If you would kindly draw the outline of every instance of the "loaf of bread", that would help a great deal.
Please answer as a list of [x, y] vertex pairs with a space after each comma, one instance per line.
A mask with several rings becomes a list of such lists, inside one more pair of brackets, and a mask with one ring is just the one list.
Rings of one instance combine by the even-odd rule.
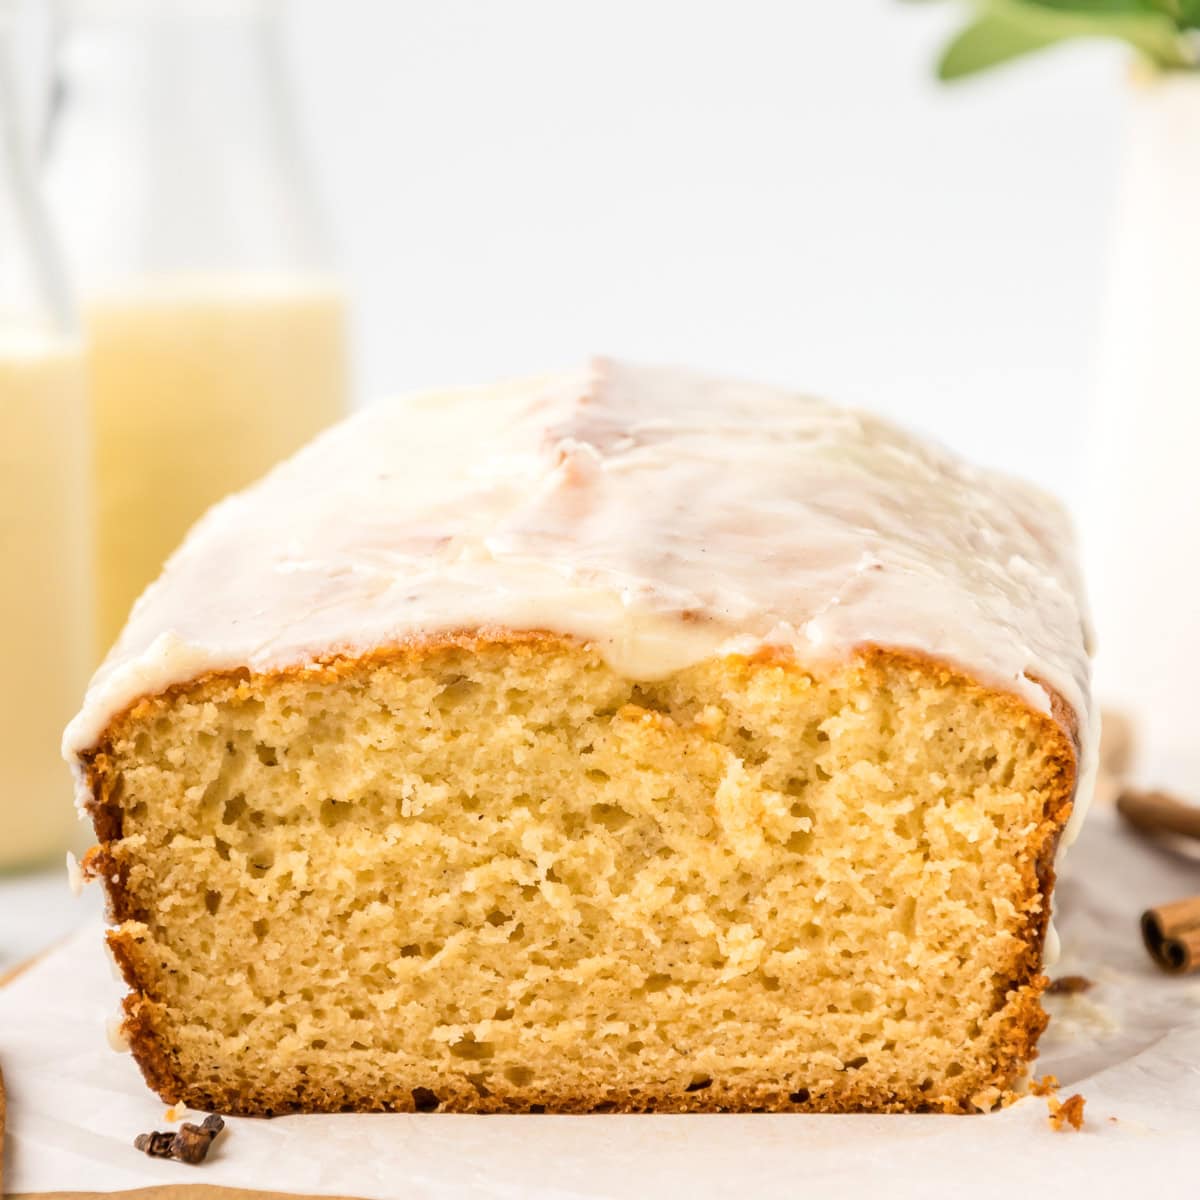
[[966, 464], [876, 418], [764, 387], [606, 362], [570, 373], [376, 406], [343, 423], [201, 521], [138, 603], [64, 741], [99, 840], [84, 865], [108, 889], [111, 948], [129, 986], [123, 1029], [149, 1084], [164, 1100], [227, 1113], [437, 1109], [462, 1112], [983, 1111], [1003, 1102], [1020, 1082], [1045, 1022], [1039, 998], [1056, 851], [1079, 823], [1094, 755], [1086, 623], [1064, 515], [1044, 494]]

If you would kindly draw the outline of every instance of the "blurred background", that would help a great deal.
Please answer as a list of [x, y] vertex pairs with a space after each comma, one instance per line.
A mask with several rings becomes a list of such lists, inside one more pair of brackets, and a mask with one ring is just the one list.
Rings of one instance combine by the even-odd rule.
[[[408, 389], [475, 382], [575, 363], [595, 352], [695, 366], [791, 386], [893, 416], [980, 461], [1029, 477], [1066, 499], [1093, 545], [1104, 542], [1107, 519], [1096, 516], [1097, 424], [1105, 355], [1131, 85], [1127, 47], [1078, 41], [964, 83], [938, 84], [932, 64], [964, 12], [958, 4], [870, 0], [607, 0], [603, 3], [332, 0], [0, 0], [10, 27], [12, 78], [45, 230], [17, 221], [13, 238], [36, 245], [23, 300], [39, 332], [79, 358], [74, 410], [91, 424], [93, 444], [63, 478], [93, 472], [92, 491], [37, 534], [41, 546], [87, 536], [98, 557], [89, 585], [45, 578], [93, 616], [87, 645], [62, 645], [63, 696], [45, 699], [69, 716], [132, 600], [198, 510], [256, 475], [343, 411]], [[0, 848], [0, 867], [54, 857], [69, 836], [62, 821], [32, 832], [28, 856]], [[50, 635], [45, 612], [14, 617], [18, 555], [8, 549], [8, 626], [37, 621], [21, 642], [43, 648]], [[0, 810], [27, 812], [28, 787], [6, 780]], [[1173, 526], [1189, 540], [1198, 528], [1191, 493]], [[42, 675], [43, 654], [30, 651], [15, 670]], [[10, 906], [50, 894], [8, 887]], [[16, 490], [0, 494], [14, 537]], [[67, 790], [65, 772], [50, 786], [56, 813]]]
[[783, 383], [892, 414], [942, 438], [974, 458], [1020, 471], [1070, 496], [1079, 495], [1084, 427], [1106, 269], [1105, 247], [1116, 186], [1125, 52], [1103, 44], [1079, 44], [949, 88], [933, 80], [936, 53], [963, 16], [959, 6], [894, 0], [556, 3], [550, 0], [330, 3], [302, 0], [291, 7], [289, 54], [340, 260], [355, 307], [357, 390], [366, 397], [571, 363], [596, 350], [653, 361], [676, 361]]

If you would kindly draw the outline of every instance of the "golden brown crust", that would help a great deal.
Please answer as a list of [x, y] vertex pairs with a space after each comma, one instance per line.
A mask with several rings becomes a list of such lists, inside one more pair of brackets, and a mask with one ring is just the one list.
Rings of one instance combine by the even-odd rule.
[[[218, 1085], [190, 1084], [181, 1078], [155, 1022], [155, 1003], [137, 969], [129, 929], [112, 929], [107, 940], [132, 993], [124, 1000], [124, 1033], [149, 1086], [166, 1102], [233, 1114], [266, 1115], [303, 1111], [406, 1111], [591, 1113], [773, 1111], [848, 1112], [974, 1112], [1010, 1097], [1048, 1021], [1038, 1000], [1048, 981], [1041, 970], [1058, 842], [1071, 811], [1079, 761], [1078, 716], [1060, 695], [1047, 686], [1051, 714], [1036, 712], [1021, 696], [984, 686], [950, 664], [919, 652], [871, 645], [855, 652], [864, 662], [919, 669], [941, 684], [951, 683], [986, 694], [993, 702], [1011, 707], [1014, 720], [1034, 721], [1049, 744], [1057, 782], [1034, 838], [1036, 857], [1023, 867], [1026, 900], [1035, 899], [1020, 935], [1021, 950], [1011, 975], [996, 982], [997, 1009], [1009, 1011], [988, 1076], [965, 1081], [961, 1094], [931, 1103], [918, 1086], [906, 1094], [844, 1084], [835, 1093], [815, 1094], [714, 1084], [682, 1095], [676, 1090], [625, 1095], [545, 1094], [532, 1101], [526, 1096], [483, 1095], [456, 1079], [401, 1080], [391, 1094], [355, 1095], [309, 1084], [248, 1097]], [[86, 873], [104, 881], [110, 920], [118, 925], [143, 919], [110, 845], [122, 837], [119, 782], [110, 767], [114, 744], [151, 712], [185, 694], [192, 701], [211, 699], [252, 682], [247, 668], [213, 672], [135, 702], [112, 720], [95, 748], [83, 756], [91, 793], [90, 811], [99, 841], [83, 862]], [[540, 631], [477, 630], [410, 639], [356, 658], [339, 655], [253, 677], [258, 684], [300, 676], [324, 682], [402, 657], [427, 656], [452, 646], [469, 652], [502, 642], [507, 648], [560, 646], [572, 640]], [[749, 659], [804, 669], [787, 653], [769, 649]]]
[[[167, 1104], [183, 1103], [191, 1108], [241, 1116], [267, 1117], [300, 1112], [437, 1112], [488, 1114], [524, 1114], [797, 1112], [852, 1113], [856, 1112], [973, 1114], [991, 1107], [994, 1102], [1010, 1102], [1023, 1064], [1036, 1057], [1036, 1042], [1048, 1021], [1037, 999], [1045, 980], [1038, 979], [1020, 991], [991, 1075], [966, 1087], [960, 1096], [931, 1101], [918, 1086], [905, 1093], [848, 1085], [834, 1094], [786, 1093], [776, 1088], [731, 1087], [716, 1081], [699, 1090], [682, 1093], [674, 1089], [623, 1094], [607, 1089], [595, 1095], [583, 1090], [564, 1095], [539, 1090], [535, 1098], [494, 1094], [485, 1097], [458, 1079], [434, 1076], [402, 1081], [389, 1093], [364, 1095], [312, 1083], [267, 1094], [267, 1100], [217, 1085], [191, 1084], [179, 1078], [170, 1054], [155, 1028], [153, 1001], [138, 991], [125, 998], [123, 1031], [148, 1086]], [[108, 942], [125, 978], [135, 987], [133, 959], [126, 944], [127, 935], [118, 930], [110, 932]], [[984, 1101], [972, 1099], [981, 1095], [995, 1097]]]

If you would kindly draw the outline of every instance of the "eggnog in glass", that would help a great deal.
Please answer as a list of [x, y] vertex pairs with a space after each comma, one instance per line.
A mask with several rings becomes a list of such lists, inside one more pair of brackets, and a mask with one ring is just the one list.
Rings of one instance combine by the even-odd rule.
[[58, 751], [63, 727], [76, 705], [89, 668], [88, 451], [84, 365], [16, 111], [11, 55], [13, 7], [0, 0], [0, 562], [0, 662], [0, 728], [4, 729], [5, 749], [0, 762], [0, 871], [36, 865], [63, 853], [79, 835], [69, 775]]
[[258, 477], [343, 413], [348, 399], [344, 302], [332, 273], [292, 120], [280, 55], [279, 7], [270, 0], [66, 0], [60, 68], [62, 102], [49, 134], [49, 191], [83, 303], [94, 436], [96, 635], [101, 650], [117, 637], [132, 604], [191, 525], [212, 503]]

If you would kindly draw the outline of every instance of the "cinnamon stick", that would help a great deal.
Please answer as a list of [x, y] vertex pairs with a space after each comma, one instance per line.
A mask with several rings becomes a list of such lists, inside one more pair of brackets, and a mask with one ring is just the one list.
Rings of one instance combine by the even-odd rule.
[[1194, 896], [1149, 909], [1142, 914], [1141, 925], [1144, 942], [1151, 956], [1160, 967], [1172, 974], [1183, 974], [1200, 969], [1200, 896]]
[[1142, 791], [1127, 789], [1118, 796], [1117, 809], [1130, 824], [1143, 832], [1159, 834], [1166, 833], [1200, 839], [1200, 806], [1188, 803], [1162, 791]]

